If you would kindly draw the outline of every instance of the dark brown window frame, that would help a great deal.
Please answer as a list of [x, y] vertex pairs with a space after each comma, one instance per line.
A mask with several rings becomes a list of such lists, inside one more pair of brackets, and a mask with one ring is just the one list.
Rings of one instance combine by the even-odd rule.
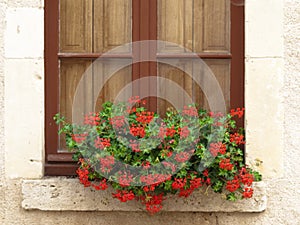
[[[44, 174], [49, 176], [60, 175], [75, 175], [75, 171], [78, 166], [72, 160], [72, 153], [60, 153], [57, 151], [58, 135], [57, 136], [58, 127], [53, 120], [53, 116], [59, 111], [59, 58], [82, 58], [93, 59], [98, 57], [102, 54], [63, 54], [59, 53], [59, 0], [45, 0], [45, 16], [44, 20], [45, 34], [45, 152], [45, 170]], [[202, 59], [216, 58], [227, 58], [231, 59], [230, 98], [231, 108], [244, 107], [244, 5], [231, 4], [231, 54], [218, 55], [212, 54], [198, 54]], [[155, 40], [157, 36], [156, 15], [157, 1], [153, 0], [149, 1], [132, 0], [132, 5], [133, 9], [132, 14], [133, 19], [132, 22], [133, 30], [132, 37], [133, 41], [146, 40]], [[156, 63], [150, 62], [142, 62], [144, 63], [134, 64], [132, 68], [132, 80], [140, 78], [140, 74], [153, 74], [153, 71], [156, 71]], [[144, 24], [150, 24], [149, 29], [145, 29]], [[243, 121], [238, 121], [239, 125], [243, 125]]]

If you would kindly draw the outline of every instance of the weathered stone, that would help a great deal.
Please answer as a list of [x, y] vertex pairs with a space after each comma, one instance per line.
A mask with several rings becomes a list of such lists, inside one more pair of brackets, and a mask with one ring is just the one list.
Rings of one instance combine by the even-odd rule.
[[[34, 209], [54, 211], [62, 211], [66, 210], [71, 211], [141, 211], [144, 207], [143, 205], [135, 201], [128, 202], [124, 204], [111, 197], [111, 192], [114, 191], [110, 189], [106, 191], [96, 191], [91, 188], [85, 188], [79, 183], [77, 179], [55, 178], [50, 179], [36, 180], [24, 180], [22, 184], [22, 190], [23, 198], [22, 207], [25, 209]], [[263, 181], [255, 184], [255, 194], [253, 198], [248, 200], [243, 200], [235, 202], [230, 202], [224, 199], [222, 199], [220, 194], [216, 194], [211, 191], [209, 191], [207, 195], [202, 193], [206, 190], [201, 189], [188, 198], [179, 198], [175, 196], [165, 201], [163, 211], [190, 212], [260, 212], [266, 209], [267, 200]]]

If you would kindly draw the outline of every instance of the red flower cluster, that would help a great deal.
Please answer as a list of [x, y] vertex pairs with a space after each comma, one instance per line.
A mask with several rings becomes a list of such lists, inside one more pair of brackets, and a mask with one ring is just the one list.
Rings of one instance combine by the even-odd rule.
[[186, 126], [182, 128], [179, 128], [179, 132], [181, 140], [183, 138], [184, 138], [188, 137], [190, 133], [190, 132], [187, 126]]
[[240, 109], [242, 108], [238, 108], [235, 110], [236, 109], [231, 109], [230, 114], [232, 117], [236, 116], [237, 114], [238, 118], [241, 118], [244, 114], [244, 112], [245, 108]]
[[72, 135], [72, 139], [78, 144], [82, 143], [86, 138], [88, 134], [86, 133], [82, 134], [74, 134]]
[[184, 115], [197, 117], [198, 116], [198, 112], [196, 108], [192, 106], [184, 106], [184, 110], [183, 108], [182, 113]]
[[216, 142], [218, 143], [210, 143], [209, 150], [213, 157], [216, 157], [218, 154], [219, 153], [223, 155], [226, 153], [226, 145], [221, 142]]
[[114, 158], [113, 156], [109, 155], [110, 156], [101, 157], [99, 158], [100, 164], [100, 168], [103, 173], [110, 172], [112, 169], [112, 165], [115, 163]]
[[154, 117], [154, 113], [152, 112], [148, 112], [144, 111], [140, 113], [136, 113], [137, 118], [135, 119], [139, 122], [143, 124], [149, 124], [152, 120]]
[[207, 169], [205, 170], [204, 170], [202, 174], [206, 177], [208, 177], [209, 173]]
[[222, 159], [219, 164], [219, 167], [222, 169], [227, 170], [229, 171], [233, 169], [233, 164], [230, 163], [230, 159]]
[[145, 132], [145, 128], [141, 126], [136, 126], [135, 124], [132, 124], [131, 128], [130, 126], [130, 132], [133, 136], [138, 137], [144, 138], [142, 137], [144, 137], [146, 133]]
[[180, 191], [178, 195], [180, 197], [187, 197], [185, 198], [189, 197], [193, 192], [195, 190], [190, 188], [186, 189], [182, 188], [181, 190], [180, 188]]
[[141, 182], [146, 184], [147, 185], [151, 185], [155, 184], [158, 185], [163, 182], [167, 180], [170, 180], [171, 178], [171, 176], [170, 175], [158, 174], [147, 174], [149, 175], [144, 175], [140, 177], [140, 180]]
[[[173, 152], [166, 149], [162, 152], [161, 153], [161, 157], [165, 158], [170, 157], [173, 155]], [[166, 148], [171, 148], [168, 146], [166, 146]]]
[[189, 181], [190, 183], [190, 187], [186, 189], [185, 188], [181, 188], [179, 193], [179, 197], [187, 197], [191, 194], [192, 194], [194, 190], [202, 186], [202, 179], [200, 178], [195, 178]]
[[186, 182], [186, 178], [174, 178], [174, 180], [172, 184], [172, 187], [175, 191], [176, 189], [180, 189], [184, 188], [184, 185], [185, 187], [187, 180]]
[[182, 163], [188, 161], [191, 156], [191, 154], [187, 152], [179, 152], [181, 153], [177, 153], [174, 159], [178, 162]]
[[157, 185], [158, 184], [153, 184], [149, 186], [144, 186], [143, 189], [144, 192], [154, 191]]
[[78, 175], [80, 183], [84, 185], [84, 187], [88, 187], [92, 184], [91, 183], [88, 178], [89, 171], [87, 171], [89, 170], [85, 168], [81, 169], [79, 167], [76, 171], [76, 172]]
[[237, 133], [233, 133], [235, 134], [230, 134], [230, 142], [235, 143], [238, 145], [241, 144], [245, 144], [244, 137], [244, 135]]
[[160, 194], [158, 195], [148, 195], [145, 197], [141, 197], [142, 202], [146, 205], [146, 209], [150, 214], [154, 214], [158, 212], [162, 209], [162, 201], [164, 200], [163, 195], [164, 194]]
[[130, 113], [128, 114], [132, 113], [136, 113], [136, 107], [131, 108], [131, 107], [128, 106], [127, 109], [127, 113]]
[[162, 205], [161, 204], [157, 204], [148, 203], [144, 204], [146, 205], [146, 209], [150, 214], [154, 214], [158, 212], [162, 209]]
[[121, 190], [117, 190], [117, 193], [113, 193], [113, 195], [112, 193], [113, 197], [118, 199], [122, 202], [130, 201], [131, 200], [135, 199], [135, 196], [133, 192], [131, 191]]
[[78, 175], [80, 183], [84, 185], [84, 187], [88, 187], [92, 186], [95, 190], [104, 190], [108, 188], [108, 186], [106, 182], [106, 179], [102, 179], [97, 186], [96, 184], [95, 184], [90, 181], [89, 180], [88, 176], [89, 174], [89, 170], [87, 168], [83, 168], [83, 169], [78, 168], [76, 171], [76, 172]]
[[240, 170], [240, 174], [239, 175], [241, 179], [241, 182], [245, 185], [251, 186], [253, 182], [254, 178], [253, 175], [248, 173], [245, 168], [243, 168]]
[[105, 190], [109, 187], [108, 186], [106, 182], [106, 179], [104, 179], [100, 181], [98, 185], [94, 184], [92, 184], [92, 187], [96, 190]]
[[212, 184], [211, 183], [211, 179], [209, 177], [209, 173], [207, 169], [202, 172], [202, 173], [204, 177], [205, 177], [202, 181], [208, 185]]
[[202, 179], [200, 178], [195, 178], [191, 180], [190, 181], [190, 188], [194, 189], [198, 188], [202, 186]]
[[114, 116], [116, 117], [109, 118], [110, 121], [110, 125], [111, 123], [113, 127], [120, 128], [124, 126], [125, 124], [125, 117], [123, 116]]
[[176, 131], [173, 125], [171, 128], [166, 128], [166, 136], [169, 137], [173, 137], [176, 133]]
[[97, 149], [98, 148], [102, 150], [107, 147], [110, 147], [111, 143], [110, 145], [110, 139], [97, 137], [98, 138], [94, 141], [94, 145]]
[[233, 192], [237, 190], [240, 186], [240, 185], [239, 181], [237, 177], [234, 177], [236, 178], [230, 181], [227, 181], [226, 188], [228, 191]]
[[93, 112], [90, 113], [86, 115], [85, 114], [84, 124], [89, 125], [96, 126], [100, 124], [100, 119], [101, 121], [99, 114], [100, 113], [91, 113]]
[[239, 172], [239, 175], [234, 177], [234, 179], [230, 181], [227, 182], [226, 188], [228, 191], [233, 192], [238, 189], [241, 185], [242, 184], [244, 185], [244, 189], [242, 194], [243, 198], [251, 198], [253, 194], [253, 190], [250, 186], [252, 185], [254, 178], [254, 176], [253, 175], [248, 173], [246, 169], [246, 168], [243, 167]]
[[175, 135], [177, 131], [175, 129], [173, 125], [171, 128], [168, 128], [160, 127], [159, 134], [158, 136], [162, 139], [166, 136], [168, 137], [172, 137], [171, 138], [175, 136], [173, 135]]
[[251, 188], [245, 188], [243, 194], [243, 198], [251, 198], [253, 194], [253, 189]]
[[178, 162], [182, 162], [181, 163], [185, 162], [189, 160], [190, 154], [189, 154], [186, 152], [181, 152], [177, 154], [176, 155], [174, 159]]
[[125, 187], [130, 186], [130, 184], [133, 180], [133, 175], [129, 174], [125, 173], [127, 172], [121, 173], [120, 171], [120, 176], [118, 178], [118, 184], [119, 182], [120, 186]]
[[151, 167], [151, 163], [148, 161], [146, 161], [141, 164], [144, 170], [145, 169], [149, 169]]

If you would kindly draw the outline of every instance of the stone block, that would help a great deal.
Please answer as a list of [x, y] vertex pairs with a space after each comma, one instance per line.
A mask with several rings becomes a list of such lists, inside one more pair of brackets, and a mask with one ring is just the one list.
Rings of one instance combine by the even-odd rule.
[[6, 13], [6, 21], [5, 42], [5, 58], [34, 58], [43, 57], [44, 45], [44, 30], [43, 26], [44, 22], [44, 16], [43, 9], [35, 8], [9, 8]]
[[253, 0], [247, 1], [244, 2], [246, 3], [245, 18], [245, 38], [246, 43], [245, 52], [246, 56], [253, 57], [282, 57], [283, 55], [283, 0]]
[[[23, 196], [22, 207], [27, 210], [36, 209], [46, 211], [132, 211], [134, 212], [144, 210], [144, 206], [138, 202], [132, 201], [126, 203], [122, 203], [118, 200], [112, 198], [111, 194], [112, 190], [110, 189], [103, 191], [96, 191], [90, 188], [84, 188], [77, 179], [55, 178], [50, 179], [34, 180], [24, 180], [22, 184], [22, 194]], [[203, 194], [204, 189], [200, 189], [200, 191], [195, 193], [188, 198], [181, 198], [173, 197], [165, 201], [164, 204], [163, 211], [172, 212], [260, 212], [265, 210], [267, 205], [267, 200], [265, 190], [264, 182], [255, 183], [255, 193], [252, 199], [242, 200], [234, 202], [230, 202], [222, 198], [220, 194], [216, 194], [211, 191], [208, 192], [208, 195]]]

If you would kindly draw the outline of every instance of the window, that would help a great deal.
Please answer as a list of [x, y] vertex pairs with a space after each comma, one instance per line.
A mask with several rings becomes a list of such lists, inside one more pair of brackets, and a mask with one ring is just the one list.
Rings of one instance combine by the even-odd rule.
[[[60, 111], [67, 116], [71, 111], [75, 88], [84, 71], [91, 66], [93, 61], [107, 51], [115, 47], [132, 41], [149, 40], [162, 40], [176, 43], [185, 47], [198, 54], [210, 67], [216, 75], [224, 94], [226, 102], [228, 108], [240, 107], [244, 105], [244, 7], [234, 4], [230, 4], [230, 0], [45, 0], [45, 128], [46, 154], [45, 175], [71, 175], [75, 173], [76, 165], [71, 158], [71, 154], [63, 150], [63, 146], [57, 133], [58, 128], [53, 120], [53, 115]], [[103, 101], [114, 98], [120, 88], [133, 80], [153, 74], [173, 80], [191, 93], [199, 104], [205, 106], [206, 102], [201, 90], [193, 85], [193, 81], [189, 80], [184, 73], [164, 64], [151, 62], [144, 62], [131, 65], [117, 72], [104, 87], [100, 94], [91, 92], [91, 98], [95, 98], [99, 107]], [[176, 46], [164, 45], [153, 53], [158, 58], [178, 58], [183, 63], [189, 63], [191, 58], [176, 53]], [[161, 99], [151, 98], [149, 106], [152, 110], [165, 110], [169, 103]], [[129, 49], [119, 54], [117, 58], [132, 59], [134, 55]], [[87, 82], [92, 87], [98, 83], [93, 77]], [[92, 71], [96, 71], [100, 68], [92, 66]], [[167, 95], [168, 90], [163, 90], [163, 95]]]

